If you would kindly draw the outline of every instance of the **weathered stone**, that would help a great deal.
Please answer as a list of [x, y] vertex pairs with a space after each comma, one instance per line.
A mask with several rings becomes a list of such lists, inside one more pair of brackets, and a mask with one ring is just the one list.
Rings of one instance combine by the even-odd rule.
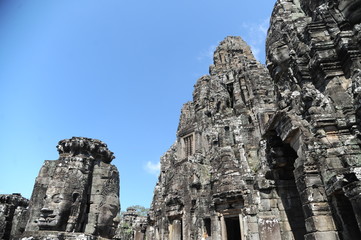
[[307, 240], [326, 240], [324, 239], [331, 240], [339, 240], [338, 234], [333, 231], [329, 231], [331, 232], [317, 232], [306, 234], [304, 239]]
[[[6, 238], [20, 234], [25, 217], [29, 219], [22, 239], [96, 239], [100, 237], [119, 239], [144, 239], [145, 230], [147, 239], [176, 240], [206, 239], [221, 240], [235, 239], [262, 240], [270, 239], [347, 240], [361, 239], [361, 25], [361, 0], [277, 0], [271, 17], [266, 45], [268, 70], [255, 60], [249, 47], [240, 37], [227, 37], [217, 48], [214, 54], [214, 64], [210, 66], [209, 74], [200, 78], [195, 84], [192, 101], [183, 106], [177, 133], [177, 140], [161, 159], [161, 171], [147, 221], [129, 209], [114, 237], [115, 224], [120, 220], [114, 217], [119, 210], [118, 171], [110, 163], [114, 156], [101, 141], [83, 138], [77, 138], [61, 141], [58, 147], [60, 158], [55, 161], [46, 161], [38, 176], [27, 215], [23, 208], [8, 211], [8, 205], [0, 204], [0, 237]], [[120, 234], [130, 229], [130, 236]], [[124, 223], [131, 227], [126, 230]]]
[[[298, 190], [306, 219], [307, 232], [319, 232], [314, 234], [306, 234], [306, 239], [337, 239], [339, 233], [343, 239], [356, 239], [361, 238], [358, 211], [348, 189], [360, 193], [359, 189], [351, 187], [358, 181], [357, 170], [359, 166], [360, 144], [351, 144], [355, 140], [359, 142], [359, 130], [361, 121], [359, 119], [359, 95], [357, 89], [359, 84], [360, 58], [359, 35], [355, 34], [361, 21], [358, 14], [361, 10], [360, 1], [335, 0], [311, 1], [304, 0], [296, 1], [278, 0], [275, 6], [267, 39], [267, 65], [275, 85], [278, 107], [276, 118], [269, 122], [266, 131], [270, 134], [267, 138], [272, 139], [270, 135], [274, 135], [286, 143], [298, 142], [291, 146], [297, 154], [294, 173]], [[288, 133], [293, 129], [297, 129], [297, 134], [292, 136]], [[267, 147], [273, 149], [272, 143]]]
[[317, 216], [313, 216], [307, 219], [306, 220], [306, 228], [308, 232], [323, 231], [332, 231], [335, 229], [334, 222], [332, 218], [332, 216], [324, 215], [319, 215]]
[[[261, 127], [265, 124], [274, 109], [273, 85], [265, 67], [255, 60], [249, 48], [240, 37], [227, 37], [218, 47], [214, 54], [214, 64], [210, 68], [210, 75], [201, 77], [196, 83], [192, 101], [184, 105], [180, 119], [177, 136], [177, 141], [161, 160], [162, 168], [160, 177], [156, 188], [150, 216], [151, 223], [149, 227], [161, 228], [162, 235], [161, 239], [179, 239], [179, 230], [177, 226], [182, 226], [183, 239], [200, 238], [204, 236], [217, 238], [213, 232], [214, 228], [222, 230], [223, 237], [233, 238], [237, 236], [246, 236], [244, 222], [240, 219], [242, 215], [242, 209], [248, 209], [247, 212], [255, 214], [259, 211], [271, 211], [270, 195], [262, 200], [254, 200], [259, 193], [251, 194], [255, 180], [255, 172], [261, 166], [258, 157], [258, 151], [261, 138]], [[272, 183], [261, 181], [257, 185], [265, 191], [272, 187]], [[222, 216], [222, 221], [213, 221], [213, 216]], [[248, 229], [254, 232], [254, 227]], [[147, 235], [151, 239], [156, 237]]]
[[[145, 216], [140, 216], [137, 212], [135, 208], [129, 207], [126, 212], [122, 214], [121, 219], [121, 221], [118, 227], [117, 232], [113, 239], [130, 240], [143, 240], [145, 236], [145, 234], [147, 227], [147, 217]], [[150, 231], [154, 233], [154, 230], [148, 230]]]
[[[147, 235], [156, 239], [171, 238], [168, 227], [176, 219], [183, 222], [183, 239], [200, 238], [207, 229], [206, 220], [218, 215], [220, 220], [210, 224], [217, 229], [216, 234], [212, 231], [212, 239], [250, 239], [255, 238], [268, 239], [340, 239], [361, 239], [361, 183], [361, 143], [360, 139], [361, 117], [361, 26], [361, 1], [341, 0], [298, 0], [277, 0], [271, 17], [267, 40], [267, 63], [268, 73], [254, 59], [249, 49], [243, 41], [235, 37], [227, 37], [214, 52], [214, 64], [210, 68], [210, 75], [200, 78], [195, 85], [193, 100], [183, 106], [176, 142], [161, 160], [162, 170], [155, 191], [150, 218], [151, 227], [162, 232], [161, 236]], [[263, 219], [274, 219], [277, 224], [272, 227]], [[259, 225], [258, 232], [253, 232], [255, 223]]]
[[262, 240], [266, 240], [281, 239], [280, 228], [279, 221], [274, 217], [267, 217], [265, 218], [260, 218], [259, 221], [258, 226], [259, 224], [259, 229], [260, 239]]
[[60, 141], [57, 148], [60, 155], [58, 160], [52, 161], [46, 161], [40, 171], [35, 183], [34, 189], [29, 206], [29, 216], [28, 221], [23, 238], [42, 239], [54, 238], [55, 239], [81, 239], [81, 236], [87, 236], [86, 239], [94, 239], [99, 236], [105, 238], [112, 238], [120, 220], [119, 215], [120, 206], [119, 201], [119, 174], [115, 166], [111, 165], [110, 163], [114, 157], [112, 152], [108, 150], [107, 145], [99, 140], [79, 137], [73, 137], [73, 138]]
[[26, 215], [27, 211], [26, 209], [29, 203], [30, 202], [19, 194], [13, 194], [9, 195], [5, 194], [0, 194], [0, 239], [7, 240], [14, 236], [18, 236], [23, 233], [25, 229], [26, 221]]

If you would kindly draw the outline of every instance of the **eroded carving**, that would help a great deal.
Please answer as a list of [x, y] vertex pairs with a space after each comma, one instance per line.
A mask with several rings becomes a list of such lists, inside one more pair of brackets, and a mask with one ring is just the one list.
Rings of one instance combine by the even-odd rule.
[[90, 236], [108, 238], [112, 238], [115, 234], [115, 230], [119, 221], [118, 215], [120, 210], [119, 195], [119, 174], [115, 166], [110, 164], [111, 160], [114, 159], [113, 153], [109, 151], [106, 144], [99, 140], [80, 137], [75, 137], [60, 141], [57, 147], [60, 155], [59, 159], [55, 161], [46, 161], [40, 172], [35, 184], [34, 192], [31, 200], [29, 210], [30, 214], [24, 237], [34, 237], [40, 239], [51, 232], [61, 232], [70, 238], [75, 234], [82, 233]]

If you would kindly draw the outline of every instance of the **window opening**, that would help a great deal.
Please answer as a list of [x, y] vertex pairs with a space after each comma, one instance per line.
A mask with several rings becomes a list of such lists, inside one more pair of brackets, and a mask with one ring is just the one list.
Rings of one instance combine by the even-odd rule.
[[185, 152], [185, 156], [187, 157], [193, 155], [194, 151], [193, 146], [193, 134], [192, 134], [190, 135], [189, 135], [185, 137], [184, 138]]

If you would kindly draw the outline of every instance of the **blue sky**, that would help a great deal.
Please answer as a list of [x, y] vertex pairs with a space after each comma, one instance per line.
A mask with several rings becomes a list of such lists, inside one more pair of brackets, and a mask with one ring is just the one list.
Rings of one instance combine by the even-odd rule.
[[0, 162], [0, 193], [20, 193], [29, 198], [37, 175], [44, 161], [58, 159], [56, 147], [59, 140], [76, 136], [96, 138], [105, 142], [117, 158], [112, 161], [119, 169], [121, 176], [121, 198], [122, 210], [131, 205], [142, 205], [149, 208], [158, 173], [157, 168], [160, 158], [175, 140], [180, 111], [183, 104], [192, 99], [193, 86], [198, 78], [208, 73], [214, 48], [228, 35], [242, 36], [251, 46], [257, 58], [264, 62], [264, 42], [270, 16], [275, 0], [177, 0], [30, 0], [0, 0]]

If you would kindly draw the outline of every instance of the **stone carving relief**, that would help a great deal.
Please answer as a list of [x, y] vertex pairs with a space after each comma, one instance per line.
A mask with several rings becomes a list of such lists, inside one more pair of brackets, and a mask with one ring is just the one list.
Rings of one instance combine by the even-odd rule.
[[119, 213], [120, 209], [119, 196], [119, 174], [115, 166], [111, 165], [110, 163], [114, 157], [112, 152], [108, 150], [107, 145], [99, 140], [80, 137], [75, 137], [60, 141], [57, 147], [60, 156], [58, 160], [52, 161], [46, 161], [40, 172], [35, 184], [33, 195], [30, 201], [29, 210], [29, 218], [24, 237], [33, 237], [41, 239], [51, 232], [58, 232], [70, 239], [76, 235], [83, 234], [96, 237], [111, 238], [115, 235], [115, 231], [119, 222]]

